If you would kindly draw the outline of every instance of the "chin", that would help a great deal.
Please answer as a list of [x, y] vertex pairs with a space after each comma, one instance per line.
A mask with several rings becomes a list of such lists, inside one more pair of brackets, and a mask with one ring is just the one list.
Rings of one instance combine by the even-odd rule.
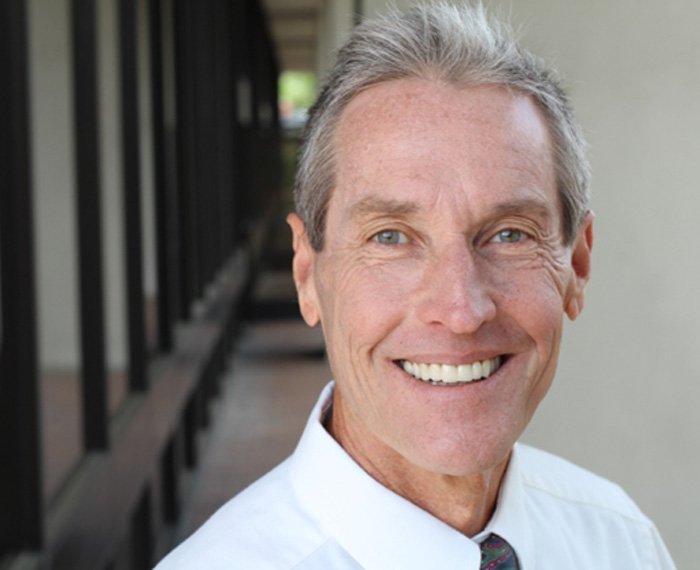
[[441, 444], [437, 438], [421, 442], [413, 442], [412, 447], [404, 457], [412, 464], [422, 469], [434, 473], [454, 477], [472, 476], [487, 472], [502, 465], [508, 461], [513, 446], [515, 441], [509, 438], [501, 441], [486, 441], [473, 437], [466, 442], [445, 441]]

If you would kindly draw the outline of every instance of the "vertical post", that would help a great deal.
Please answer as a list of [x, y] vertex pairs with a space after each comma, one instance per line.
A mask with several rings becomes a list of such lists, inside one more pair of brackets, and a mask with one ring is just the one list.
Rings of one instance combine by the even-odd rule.
[[106, 381], [103, 273], [102, 262], [102, 233], [100, 183], [99, 121], [97, 89], [95, 0], [72, 0], [72, 31], [76, 176], [80, 311], [80, 338], [82, 373], [83, 436], [85, 448], [89, 450], [105, 449], [108, 445], [108, 427]]
[[192, 56], [193, 46], [192, 21], [195, 5], [189, 0], [174, 0], [174, 21], [176, 54], [176, 90], [177, 94], [176, 113], [177, 130], [176, 135], [178, 214], [178, 226], [180, 230], [181, 245], [178, 314], [181, 318], [189, 318], [191, 306], [197, 295], [197, 279], [198, 253], [196, 237], [197, 216], [195, 185], [195, 164], [194, 160], [196, 144], [195, 134], [193, 60]]
[[182, 427], [174, 433], [166, 447], [160, 463], [161, 499], [161, 509], [164, 521], [169, 524], [175, 524], [180, 514], [179, 489], [179, 476], [182, 466], [181, 447], [180, 443], [183, 439], [184, 430]]
[[216, 129], [213, 105], [211, 70], [212, 63], [210, 15], [212, 0], [201, 0], [192, 4], [192, 48], [194, 134], [197, 143], [194, 147], [193, 157], [195, 165], [194, 185], [193, 189], [196, 196], [196, 220], [194, 225], [196, 229], [197, 263], [195, 271], [196, 275], [196, 289], [198, 297], [202, 294], [213, 273], [211, 261], [213, 238], [216, 230], [212, 225], [212, 199], [214, 192], [212, 181], [214, 152], [216, 147], [214, 135]]
[[167, 135], [165, 126], [164, 91], [163, 9], [160, 0], [150, 0], [149, 5], [150, 32], [151, 90], [151, 105], [153, 140], [155, 213], [158, 306], [158, 321], [157, 326], [158, 348], [163, 351], [169, 351], [173, 346], [173, 292], [172, 265], [170, 250], [170, 230], [171, 190], [167, 174], [168, 165], [166, 152], [167, 144]]
[[233, 239], [232, 228], [235, 222], [232, 215], [234, 186], [234, 162], [235, 150], [234, 146], [235, 120], [234, 114], [235, 104], [235, 70], [230, 40], [230, 36], [233, 32], [232, 9], [231, 3], [225, 0], [218, 0], [216, 5], [215, 24], [215, 50], [217, 55], [215, 74], [217, 102], [217, 117], [220, 117], [217, 130], [218, 149], [217, 192], [220, 206], [215, 214], [219, 229], [219, 241], [216, 261], [220, 267], [233, 252]]
[[28, 101], [26, 8], [24, 0], [1, 0], [0, 5], [0, 80], [3, 84], [0, 94], [0, 265], [2, 322], [0, 352], [0, 557], [24, 549], [39, 550], [42, 540], [41, 448], [40, 444], [35, 289], [31, 169]]
[[248, 52], [250, 48], [246, 39], [247, 5], [243, 2], [236, 2], [230, 8], [232, 12], [231, 23], [231, 32], [229, 33], [230, 51], [232, 55], [231, 70], [233, 78], [233, 129], [234, 149], [233, 178], [234, 182], [230, 209], [228, 213], [232, 222], [231, 235], [233, 246], [238, 246], [243, 239], [245, 231], [242, 214], [244, 210], [245, 200], [244, 194], [248, 178], [247, 174], [249, 169], [245, 158], [248, 146], [246, 142], [247, 134], [245, 112], [246, 95], [244, 87], [249, 76], [248, 63]]
[[130, 537], [130, 555], [131, 561], [130, 568], [133, 570], [147, 570], [151, 569], [153, 564], [152, 559], [153, 546], [154, 542], [153, 538], [152, 521], [151, 492], [149, 486], [143, 492], [131, 520]]
[[362, 22], [362, 18], [364, 13], [364, 4], [363, 0], [353, 0], [353, 25], [357, 26]]
[[134, 0], [119, 0], [120, 69], [121, 85], [123, 181], [123, 191], [126, 267], [127, 340], [129, 364], [129, 385], [131, 390], [140, 391], [147, 389], [146, 365], [146, 349], [143, 278], [142, 225], [141, 190], [138, 75], [137, 28], [136, 6]]

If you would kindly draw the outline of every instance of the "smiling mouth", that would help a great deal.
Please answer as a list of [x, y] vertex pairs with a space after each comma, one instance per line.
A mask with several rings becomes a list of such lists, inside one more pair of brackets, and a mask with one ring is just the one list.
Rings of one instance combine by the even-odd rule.
[[417, 363], [406, 360], [400, 360], [396, 363], [407, 373], [417, 379], [433, 385], [460, 385], [486, 379], [497, 371], [505, 361], [505, 357], [499, 356], [495, 358], [479, 361], [467, 364], [455, 365], [432, 363]]

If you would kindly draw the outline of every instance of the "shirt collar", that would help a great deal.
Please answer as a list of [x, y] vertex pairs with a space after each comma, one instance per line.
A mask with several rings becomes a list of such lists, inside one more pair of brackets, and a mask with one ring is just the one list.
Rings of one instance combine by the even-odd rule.
[[526, 511], [525, 491], [522, 476], [521, 454], [519, 444], [516, 443], [512, 451], [508, 466], [499, 493], [496, 509], [491, 519], [483, 531], [473, 538], [478, 542], [482, 542], [491, 532], [497, 534], [506, 540], [516, 552], [521, 570], [531, 570], [535, 568], [535, 560], [534, 543]]
[[487, 528], [472, 540], [430, 514], [381, 485], [364, 471], [337, 443], [323, 427], [321, 421], [331, 402], [333, 387], [331, 382], [324, 390], [308, 421], [306, 428], [292, 459], [292, 481], [301, 504], [317, 517], [323, 527], [366, 570], [391, 568], [414, 569], [434, 568], [462, 570], [479, 567], [480, 555], [478, 544], [489, 532], [496, 532], [514, 546], [523, 570], [532, 569], [530, 548], [523, 504], [523, 487], [517, 469], [517, 452], [513, 454], [499, 497], [499, 505]]

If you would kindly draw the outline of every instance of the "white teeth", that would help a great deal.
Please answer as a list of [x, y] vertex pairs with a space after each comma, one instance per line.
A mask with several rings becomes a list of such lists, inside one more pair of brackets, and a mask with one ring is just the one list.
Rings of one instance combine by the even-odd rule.
[[457, 382], [458, 376], [457, 367], [448, 365], [442, 365], [442, 375], [443, 381], [448, 382]]
[[419, 375], [417, 376], [421, 379], [426, 381], [430, 379], [430, 370], [429, 365], [425, 364], [419, 364]]
[[484, 370], [484, 366], [482, 366], [482, 362], [478, 361], [472, 364], [472, 373], [475, 378], [481, 378], [483, 375]]
[[430, 364], [429, 367], [429, 375], [430, 379], [441, 377], [442, 377], [442, 369], [441, 365], [437, 364]]
[[457, 380], [460, 382], [468, 382], [472, 380], [472, 370], [471, 365], [459, 365], [457, 375], [458, 376]]
[[417, 363], [406, 360], [400, 361], [404, 371], [418, 379], [434, 384], [450, 384], [470, 382], [481, 379], [487, 378], [497, 370], [501, 364], [501, 357], [455, 366], [446, 364], [435, 364]]

